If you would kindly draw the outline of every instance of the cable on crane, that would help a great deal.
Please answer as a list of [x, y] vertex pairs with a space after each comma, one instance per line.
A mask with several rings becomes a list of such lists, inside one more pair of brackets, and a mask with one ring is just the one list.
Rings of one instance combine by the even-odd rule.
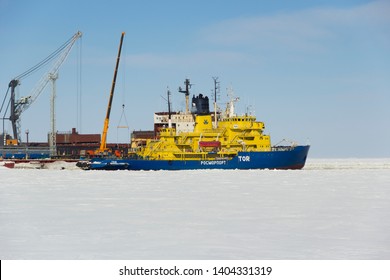
[[[5, 99], [4, 97], [0, 110], [0, 114], [2, 110], [6, 99], [9, 92], [10, 87], [9, 86], [5, 95]], [[8, 106], [7, 107], [8, 109]]]
[[15, 80], [20, 80], [26, 77], [27, 77], [42, 67], [47, 64], [62, 52], [69, 44], [74, 38], [76, 36], [72, 36], [70, 39], [65, 42], [65, 43], [52, 53], [43, 60], [37, 64], [21, 74], [19, 76], [15, 77]]
[[[122, 104], [122, 113], [117, 126], [117, 142], [119, 142], [119, 129], [127, 129], [129, 132], [129, 127], [128, 122], [126, 117], [124, 107], [125, 109], [125, 104]], [[124, 120], [125, 125], [121, 125], [122, 121], [123, 118]]]
[[[126, 62], [127, 52], [126, 41], [124, 41], [123, 52], [124, 50], [124, 56], [125, 58], [122, 63], [122, 89], [122, 111], [117, 127], [117, 141], [119, 144], [119, 129], [127, 129], [129, 132], [129, 127], [126, 116], [125, 112], [126, 94], [126, 70], [127, 66]], [[124, 119], [124, 124], [126, 125], [121, 125], [122, 121], [122, 119]]]
[[77, 81], [77, 86], [76, 113], [76, 122], [78, 129], [79, 132], [82, 132], [82, 39], [81, 37], [79, 41], [77, 44], [78, 48], [77, 63], [76, 77]]
[[[3, 122], [3, 128], [2, 132], [4, 137], [6, 137], [5, 134], [5, 126], [4, 122], [6, 118], [5, 116], [7, 113], [9, 106], [10, 108], [11, 99], [9, 99], [2, 118]], [[7, 91], [1, 107], [0, 112], [0, 114], [2, 110], [6, 99], [9, 91], [9, 87]]]
[[[118, 124], [117, 128], [126, 128], [130, 127], [128, 125], [127, 119], [126, 117], [124, 107], [125, 109], [125, 104], [122, 104], [122, 113], [119, 121]], [[125, 121], [126, 126], [122, 126], [120, 125], [122, 121], [122, 118], [124, 118], [124, 123]]]

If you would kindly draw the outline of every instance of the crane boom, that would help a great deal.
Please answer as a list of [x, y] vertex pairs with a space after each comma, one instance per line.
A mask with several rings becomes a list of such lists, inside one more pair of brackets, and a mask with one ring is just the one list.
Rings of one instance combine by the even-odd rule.
[[114, 94], [115, 87], [118, 68], [119, 66], [121, 51], [125, 32], [122, 32], [116, 63], [113, 80], [108, 103], [106, 115], [104, 123], [101, 142], [99, 150], [97, 152], [101, 154], [107, 152], [107, 146], [106, 140], [107, 142], [107, 136], [109, 125], [109, 121], [111, 109], [112, 102]]
[[29, 97], [31, 101], [26, 105], [24, 106], [24, 110], [26, 110], [39, 96], [49, 81], [51, 76], [55, 76], [58, 73], [59, 69], [68, 56], [74, 44], [77, 40], [79, 38], [83, 35], [82, 34], [79, 30], [78, 32], [74, 34], [72, 38], [69, 41], [69, 42], [63, 50], [59, 57], [56, 61], [52, 67], [47, 73], [47, 74], [42, 77], [40, 81], [37, 85], [36, 87], [31, 93]]
[[[78, 31], [65, 43], [58, 49], [50, 55], [45, 59], [36, 65], [25, 72], [18, 76], [9, 83], [9, 88], [11, 88], [10, 115], [10, 120], [12, 124], [13, 133], [14, 139], [18, 139], [19, 144], [21, 140], [20, 131], [21, 130], [20, 119], [21, 114], [30, 107], [32, 103], [36, 100], [43, 91], [46, 86], [52, 77], [58, 74], [59, 69], [68, 56], [74, 44], [83, 34], [79, 31]], [[45, 65], [49, 62], [58, 56], [58, 58], [50, 69], [40, 80], [35, 87], [31, 92], [29, 96], [20, 98], [19, 100], [15, 100], [15, 88], [20, 84], [20, 80], [29, 75], [33, 72]]]

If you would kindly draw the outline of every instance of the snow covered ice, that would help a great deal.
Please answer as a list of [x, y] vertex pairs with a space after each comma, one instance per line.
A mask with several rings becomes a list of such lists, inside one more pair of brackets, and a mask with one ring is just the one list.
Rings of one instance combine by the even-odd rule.
[[309, 160], [304, 169], [283, 171], [271, 170], [229, 171], [225, 170], [163, 171], [102, 171], [8, 169], [0, 166], [0, 259], [338, 259], [390, 259], [390, 159], [347, 159], [341, 160]]

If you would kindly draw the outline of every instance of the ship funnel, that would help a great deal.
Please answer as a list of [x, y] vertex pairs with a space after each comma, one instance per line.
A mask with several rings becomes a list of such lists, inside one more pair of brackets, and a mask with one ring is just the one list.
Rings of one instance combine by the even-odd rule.
[[201, 95], [203, 94], [199, 94], [197, 97], [193, 96], [192, 101], [192, 107], [191, 112], [198, 115], [206, 115], [210, 114], [209, 107], [209, 98], [206, 96]]

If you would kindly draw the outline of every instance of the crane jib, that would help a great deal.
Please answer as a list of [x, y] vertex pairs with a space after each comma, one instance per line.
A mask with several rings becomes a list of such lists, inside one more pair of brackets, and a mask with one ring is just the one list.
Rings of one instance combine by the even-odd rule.
[[102, 137], [99, 150], [96, 152], [101, 153], [105, 153], [107, 150], [106, 144], [109, 125], [109, 121], [111, 109], [112, 102], [114, 94], [115, 87], [118, 68], [119, 66], [120, 58], [122, 47], [124, 37], [125, 33], [123, 32], [122, 32], [116, 63], [113, 80], [108, 103], [106, 117], [104, 123], [102, 135]]
[[120, 44], [118, 52], [117, 60], [116, 61], [116, 65], [115, 69], [114, 74], [110, 96], [107, 111], [106, 118], [109, 119], [110, 115], [112, 102], [115, 88], [116, 83], [116, 79], [119, 66], [120, 59], [122, 46], [125, 32], [123, 32], [120, 40]]

